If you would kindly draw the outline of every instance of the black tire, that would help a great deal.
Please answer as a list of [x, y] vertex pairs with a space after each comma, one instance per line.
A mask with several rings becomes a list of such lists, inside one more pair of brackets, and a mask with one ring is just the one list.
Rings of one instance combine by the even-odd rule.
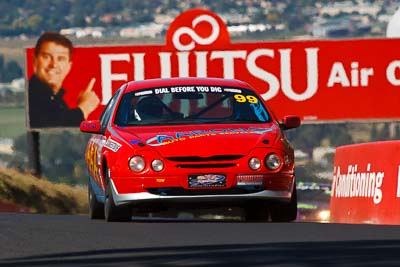
[[268, 222], [269, 218], [269, 215], [267, 207], [264, 202], [258, 201], [252, 201], [250, 202], [245, 204], [244, 209], [245, 215], [244, 213], [244, 218], [246, 222]]
[[115, 205], [111, 189], [111, 183], [109, 175], [109, 171], [107, 169], [106, 174], [107, 180], [107, 184], [105, 194], [104, 213], [105, 219], [107, 222], [120, 221], [130, 221], [132, 217], [132, 213], [130, 207], [128, 206], [122, 206], [120, 207]]
[[104, 204], [101, 203], [97, 201], [95, 194], [89, 182], [88, 187], [88, 198], [89, 218], [93, 220], [96, 219], [104, 219]]
[[297, 219], [297, 191], [296, 184], [294, 184], [294, 186], [291, 199], [290, 199], [289, 203], [273, 203], [271, 209], [271, 220], [274, 222], [291, 222]]

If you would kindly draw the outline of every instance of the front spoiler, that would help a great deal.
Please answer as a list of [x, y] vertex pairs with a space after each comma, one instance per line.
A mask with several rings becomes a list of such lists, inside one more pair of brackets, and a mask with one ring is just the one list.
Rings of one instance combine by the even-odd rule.
[[138, 203], [163, 201], [168, 202], [202, 202], [225, 201], [235, 201], [258, 200], [269, 200], [290, 201], [292, 194], [295, 182], [294, 178], [290, 191], [280, 191], [264, 190], [259, 192], [246, 194], [237, 194], [217, 195], [173, 196], [162, 196], [146, 192], [134, 193], [123, 194], [119, 194], [111, 178], [112, 193], [114, 201], [116, 206], [127, 204], [134, 204]]

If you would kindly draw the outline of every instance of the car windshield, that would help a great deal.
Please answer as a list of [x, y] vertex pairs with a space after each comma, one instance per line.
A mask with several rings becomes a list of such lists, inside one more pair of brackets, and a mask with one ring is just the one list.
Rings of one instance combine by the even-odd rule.
[[114, 123], [119, 126], [159, 125], [178, 124], [210, 123], [265, 123], [271, 121], [271, 117], [263, 103], [255, 93], [250, 90], [235, 88], [230, 88], [214, 86], [173, 86], [157, 88], [152, 88], [126, 93], [121, 100], [115, 118]]

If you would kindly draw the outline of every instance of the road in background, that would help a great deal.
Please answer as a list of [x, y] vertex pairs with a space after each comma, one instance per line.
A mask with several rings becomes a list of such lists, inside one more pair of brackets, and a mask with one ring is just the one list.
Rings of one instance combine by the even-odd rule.
[[400, 227], [396, 226], [328, 224], [316, 223], [247, 223], [237, 221], [206, 221], [180, 220], [142, 219], [124, 223], [107, 223], [101, 220], [92, 222], [87, 216], [61, 215], [44, 215], [13, 213], [0, 213], [0, 266], [210, 266], [214, 265], [245, 266], [400, 266]]

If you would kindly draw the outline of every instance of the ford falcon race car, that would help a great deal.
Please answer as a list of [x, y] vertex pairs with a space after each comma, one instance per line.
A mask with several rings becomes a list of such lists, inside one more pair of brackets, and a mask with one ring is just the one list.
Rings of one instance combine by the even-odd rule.
[[86, 120], [81, 123], [79, 130], [93, 134], [88, 142], [85, 155], [89, 174], [88, 194], [89, 200], [89, 216], [93, 219], [104, 218], [108, 221], [118, 221], [131, 220], [134, 209], [153, 209], [176, 206], [193, 207], [233, 206], [242, 208], [246, 221], [292, 221], [296, 219], [297, 209], [297, 200], [293, 149], [284, 134], [284, 130], [300, 126], [300, 117], [286, 116], [279, 122], [257, 92], [248, 84], [243, 81], [214, 78], [171, 78], [128, 82], [120, 87], [110, 99], [99, 120]]

